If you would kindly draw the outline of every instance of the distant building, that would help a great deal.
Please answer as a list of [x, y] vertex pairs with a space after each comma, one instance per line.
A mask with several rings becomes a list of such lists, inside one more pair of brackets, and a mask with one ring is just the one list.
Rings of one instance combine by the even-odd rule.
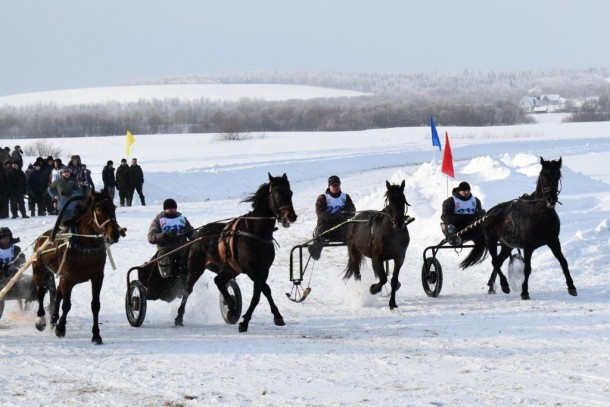
[[560, 95], [554, 94], [545, 94], [536, 97], [530, 96], [524, 96], [520, 99], [519, 104], [524, 111], [529, 112], [554, 111], [563, 108], [565, 100], [560, 97]]

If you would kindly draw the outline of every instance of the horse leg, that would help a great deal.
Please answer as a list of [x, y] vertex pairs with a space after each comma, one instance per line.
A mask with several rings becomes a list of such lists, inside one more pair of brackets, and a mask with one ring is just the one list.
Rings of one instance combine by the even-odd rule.
[[253, 313], [260, 300], [260, 296], [261, 292], [260, 285], [253, 279], [254, 283], [253, 294], [248, 310], [244, 313], [243, 317], [242, 322], [239, 323], [238, 329], [240, 333], [247, 332], [249, 323]]
[[71, 283], [69, 286], [65, 279], [62, 279], [59, 286], [56, 305], [57, 308], [55, 312], [58, 313], [59, 305], [59, 301], [63, 300], [63, 303], [61, 305], [62, 310], [62, 314], [55, 326], [55, 333], [57, 337], [65, 337], [66, 329], [66, 321], [67, 315], [71, 308], [71, 293], [73, 286]]
[[[46, 294], [46, 290], [43, 283], [40, 282], [40, 278], [41, 279], [37, 273], [33, 273], [34, 281], [37, 287], [38, 295], [37, 300], [38, 298], [38, 304], [37, 319], [35, 323], [36, 330], [43, 331], [46, 327], [46, 322], [44, 306], [44, 299]], [[53, 302], [54, 298], [51, 298], [51, 302]]]
[[394, 266], [393, 273], [391, 281], [391, 294], [389, 304], [390, 309], [392, 310], [398, 307], [395, 298], [396, 292], [401, 286], [400, 282], [398, 281], [400, 269], [401, 269], [404, 260], [404, 256], [402, 259], [394, 259]]
[[494, 269], [498, 268], [496, 271], [500, 278], [500, 283], [502, 291], [506, 294], [510, 293], [510, 287], [507, 279], [505, 275], [501, 272], [501, 267], [507, 258], [509, 257], [512, 250], [510, 247], [503, 245], [502, 244], [500, 252], [496, 258], [494, 264], [494, 260], [492, 260], [492, 264], [494, 265]]
[[496, 266], [495, 260], [497, 257], [497, 247], [496, 242], [492, 240], [486, 239], [486, 244], [488, 248], [488, 251], [492, 259], [492, 267], [493, 269], [487, 284], [489, 288], [488, 290], [488, 294], [496, 294], [495, 287], [495, 283], [496, 277], [498, 273], [498, 269]]
[[568, 288], [568, 293], [573, 296], [577, 296], [577, 291], [570, 274], [567, 261], [564, 256], [561, 249], [561, 245], [558, 238], [555, 240], [546, 244], [550, 249], [559, 262], [565, 277]]
[[214, 279], [214, 281], [223, 297], [224, 301], [227, 305], [228, 309], [227, 316], [228, 319], [235, 320], [239, 319], [239, 315], [236, 314], [237, 310], [236, 307], [237, 307], [236, 303], [233, 298], [228, 292], [227, 285], [230, 280], [236, 276], [233, 271], [229, 268], [223, 268]]
[[355, 247], [355, 244], [349, 244], [348, 247], [348, 265], [345, 272], [344, 277], [346, 280], [353, 276], [355, 280], [360, 281], [361, 279], [361, 275], [360, 271], [362, 259], [362, 255], [360, 251]]
[[100, 304], [100, 294], [103, 283], [103, 273], [100, 277], [91, 280], [92, 292], [91, 310], [93, 316], [92, 339], [91, 341], [95, 344], [99, 345], [103, 343], [102, 338], [100, 335], [100, 331], [98, 322], [99, 312], [101, 307]]
[[268, 284], [264, 280], [261, 284], [261, 291], [267, 299], [270, 306], [271, 311], [274, 317], [274, 321], [275, 325], [280, 326], [286, 326], [283, 318], [279, 311], [279, 310], [274, 301], [272, 297], [271, 290]]
[[522, 291], [521, 296], [522, 300], [529, 300], [530, 298], [528, 290], [528, 283], [529, 277], [531, 273], [531, 259], [533, 252], [533, 250], [529, 248], [524, 248], [524, 281], [522, 285]]
[[183, 317], [185, 312], [185, 308], [189, 297], [193, 290], [195, 284], [204, 272], [205, 268], [200, 271], [198, 270], [192, 274], [189, 273], [187, 281], [187, 287], [183, 290], [182, 295], [182, 300], [180, 305], [178, 309], [177, 315], [175, 319], [175, 327], [183, 326]]
[[59, 319], [59, 311], [64, 297], [63, 292], [61, 285], [61, 281], [59, 285], [57, 288], [56, 292], [55, 299], [52, 303], [51, 319], [50, 322], [52, 327], [56, 326]]
[[379, 278], [379, 282], [370, 286], [370, 294], [374, 295], [380, 292], [387, 281], [387, 275], [385, 269], [383, 265], [383, 261], [377, 258], [372, 258], [372, 265], [375, 275]]

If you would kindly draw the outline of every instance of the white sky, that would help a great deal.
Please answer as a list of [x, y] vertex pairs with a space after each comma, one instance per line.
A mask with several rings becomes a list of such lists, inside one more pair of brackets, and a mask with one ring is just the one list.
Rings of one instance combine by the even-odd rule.
[[17, 0], [3, 0], [0, 4], [0, 31], [2, 58], [0, 65], [0, 96], [27, 92], [116, 85], [129, 81], [214, 72], [273, 71], [404, 72], [487, 70], [507, 71], [535, 69], [610, 67], [610, 54], [605, 37], [610, 3], [600, 0], [577, 2], [542, 0], [501, 2], [477, 0], [454, 1], [450, 0], [417, 1], [385, 0], [378, 1], [350, 0], [291, 2], [278, 0], [230, 1], [189, 0], [172, 2], [153, 0], [87, 2], [68, 0], [35, 3]]

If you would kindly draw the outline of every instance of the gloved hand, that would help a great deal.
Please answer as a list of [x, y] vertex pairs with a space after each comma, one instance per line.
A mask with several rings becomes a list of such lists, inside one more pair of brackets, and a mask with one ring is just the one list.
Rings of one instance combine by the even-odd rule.
[[167, 241], [171, 241], [175, 239], [177, 235], [177, 233], [175, 229], [170, 229], [170, 230], [164, 233], [164, 239]]

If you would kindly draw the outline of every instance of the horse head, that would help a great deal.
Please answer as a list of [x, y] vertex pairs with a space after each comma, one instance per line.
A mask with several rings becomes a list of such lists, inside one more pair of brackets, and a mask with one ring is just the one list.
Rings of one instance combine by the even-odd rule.
[[537, 189], [541, 193], [542, 197], [549, 209], [553, 209], [558, 201], [558, 197], [561, 190], [560, 186], [561, 178], [561, 173], [562, 159], [545, 161], [541, 156], [540, 161], [542, 168], [539, 175]]
[[106, 242], [109, 243], [114, 243], [118, 242], [120, 236], [125, 236], [126, 229], [120, 227], [117, 222], [115, 213], [116, 207], [113, 203], [111, 198], [105, 189], [98, 193], [94, 189], [91, 193], [91, 203], [92, 223], [97, 232], [103, 235]]
[[386, 180], [386, 186], [387, 190], [385, 194], [386, 203], [393, 228], [398, 229], [403, 229], [405, 226], [405, 214], [409, 205], [404, 194], [405, 182], [403, 179], [401, 185], [391, 184]]
[[269, 207], [274, 213], [277, 219], [282, 225], [283, 227], [288, 228], [292, 222], [296, 222], [297, 216], [293, 208], [292, 199], [293, 191], [292, 193], [288, 179], [285, 173], [280, 177], [274, 177], [268, 172], [269, 180]]

